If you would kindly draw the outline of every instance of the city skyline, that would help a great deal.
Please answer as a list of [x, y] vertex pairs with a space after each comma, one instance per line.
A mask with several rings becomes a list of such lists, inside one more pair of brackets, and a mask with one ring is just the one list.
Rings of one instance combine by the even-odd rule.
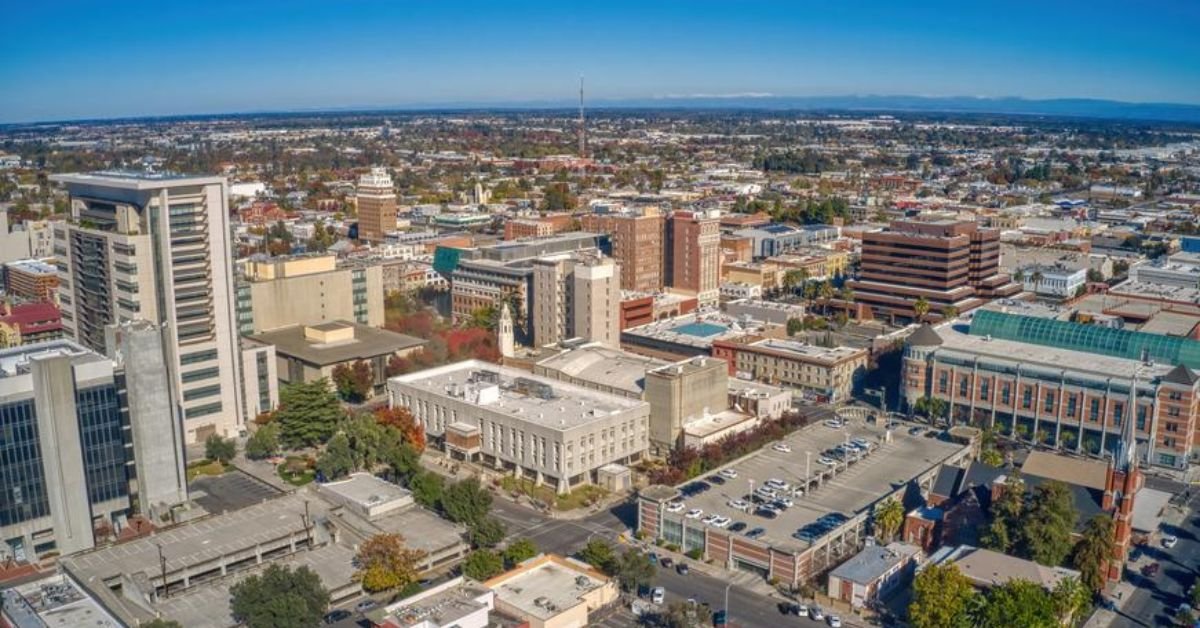
[[974, 7], [939, 2], [899, 7], [872, 1], [851, 7], [761, 2], [733, 9], [713, 3], [633, 5], [618, 3], [559, 12], [544, 3], [391, 6], [379, 3], [342, 4], [332, 13], [327, 5], [260, 2], [247, 7], [219, 2], [197, 7], [128, 4], [101, 7], [85, 4], [54, 14], [39, 6], [15, 6], [0, 33], [9, 44], [7, 60], [0, 68], [0, 122], [333, 109], [473, 105], [516, 106], [531, 103], [571, 103], [580, 73], [588, 77], [588, 97], [595, 102], [721, 100], [873, 94], [951, 97], [1088, 98], [1135, 102], [1200, 104], [1200, 54], [1187, 46], [1187, 30], [1200, 22], [1200, 7], [1162, 1], [1136, 12], [1078, 2]]

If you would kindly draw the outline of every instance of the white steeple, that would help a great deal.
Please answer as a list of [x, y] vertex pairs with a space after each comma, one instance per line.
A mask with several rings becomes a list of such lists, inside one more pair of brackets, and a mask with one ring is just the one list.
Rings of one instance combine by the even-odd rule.
[[514, 344], [514, 328], [512, 318], [508, 304], [504, 302], [500, 315], [499, 321], [497, 327], [499, 349], [502, 357], [511, 358], [515, 357]]

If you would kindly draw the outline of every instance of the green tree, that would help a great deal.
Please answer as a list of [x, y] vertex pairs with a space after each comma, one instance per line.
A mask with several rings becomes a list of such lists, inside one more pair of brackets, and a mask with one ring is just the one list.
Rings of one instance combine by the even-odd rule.
[[351, 363], [343, 363], [333, 367], [332, 378], [339, 395], [345, 400], [354, 403], [359, 403], [370, 397], [373, 391], [374, 381], [374, 375], [370, 364], [363, 360], [357, 360]]
[[1093, 593], [1078, 577], [1068, 577], [1060, 580], [1051, 593], [1051, 597], [1057, 618], [1061, 624], [1070, 626], [1077, 624], [1076, 620], [1085, 615], [1092, 605]]
[[1009, 552], [1015, 548], [1020, 540], [1021, 523], [1025, 508], [1025, 495], [1024, 483], [1017, 471], [1006, 476], [1005, 483], [1000, 494], [991, 506], [992, 521], [981, 536], [981, 544], [986, 548], [1005, 553]]
[[1030, 280], [1034, 285], [1034, 289], [1036, 293], [1039, 289], [1044, 279], [1044, 275], [1040, 269], [1035, 269], [1033, 273], [1032, 272], [1030, 276]]
[[475, 550], [463, 563], [463, 574], [477, 581], [484, 581], [493, 577], [503, 571], [504, 565], [501, 557], [491, 550], [485, 549]]
[[326, 481], [332, 481], [346, 476], [355, 470], [354, 457], [347, 436], [343, 433], [338, 433], [329, 441], [321, 455], [317, 458], [316, 468], [324, 477]]
[[1086, 279], [1088, 282], [1097, 283], [1104, 281], [1103, 273], [1098, 269], [1092, 268], [1088, 268], [1086, 275]]
[[316, 573], [303, 565], [294, 570], [276, 563], [270, 565], [261, 573], [251, 575], [231, 587], [231, 610], [234, 618], [251, 628], [314, 628], [319, 626], [330, 601], [330, 597]]
[[495, 546], [503, 539], [506, 532], [506, 527], [503, 522], [494, 517], [489, 516], [485, 516], [469, 527], [469, 532], [472, 543], [477, 547], [483, 547], [490, 548]]
[[986, 603], [983, 607], [977, 625], [983, 628], [1008, 628], [1019, 625], [1023, 628], [1057, 628], [1059, 625], [1054, 602], [1050, 594], [1041, 585], [1022, 579], [1013, 579], [1001, 585], [995, 586], [986, 594]]
[[917, 321], [923, 321], [930, 310], [930, 303], [926, 300], [924, 296], [920, 296], [913, 302], [913, 309], [914, 315]]
[[418, 580], [420, 572], [420, 565], [426, 554], [424, 551], [411, 549], [407, 546], [403, 535], [391, 533], [382, 533], [373, 536], [363, 543], [355, 556], [355, 561], [360, 567], [355, 576], [367, 592], [374, 592], [403, 589]]
[[408, 483], [408, 487], [417, 503], [427, 508], [440, 510], [444, 485], [444, 479], [435, 473], [427, 471], [420, 471], [412, 475]]
[[615, 566], [616, 556], [612, 546], [606, 541], [602, 539], [593, 539], [588, 541], [584, 548], [578, 553], [578, 558], [597, 569], [611, 575], [616, 571]]
[[489, 513], [492, 501], [492, 495], [482, 486], [477, 478], [471, 477], [447, 486], [443, 491], [442, 502], [443, 510], [451, 521], [473, 527]]
[[1115, 524], [1110, 514], [1097, 514], [1087, 522], [1079, 540], [1075, 545], [1072, 552], [1072, 564], [1080, 573], [1083, 584], [1094, 593], [1100, 593], [1104, 586], [1106, 578], [1105, 570], [1115, 551], [1114, 537], [1115, 533]]
[[650, 585], [656, 575], [656, 566], [649, 561], [648, 557], [639, 550], [629, 549], [621, 556], [616, 565], [616, 575], [622, 588], [626, 591], [634, 591]]
[[905, 513], [903, 505], [894, 498], [889, 498], [874, 511], [874, 519], [877, 536], [884, 542], [890, 541], [904, 523]]
[[521, 538], [510, 543], [504, 550], [502, 554], [504, 560], [506, 564], [510, 568], [528, 559], [538, 555], [539, 551], [533, 541], [527, 538]]
[[786, 325], [787, 334], [791, 336], [804, 330], [804, 323], [803, 319], [795, 318], [788, 318]]
[[1028, 510], [1022, 521], [1023, 546], [1029, 559], [1047, 566], [1060, 566], [1070, 553], [1072, 548], [1071, 537], [1074, 527], [1076, 514], [1072, 495], [1069, 488], [1063, 482], [1051, 481], [1039, 486], [1033, 491]]
[[942, 308], [941, 313], [944, 319], [949, 320], [953, 319], [958, 317], [959, 313], [959, 309], [952, 305], [947, 305]]
[[253, 460], [261, 460], [276, 455], [279, 451], [279, 427], [277, 423], [271, 422], [257, 428], [247, 441], [245, 447], [245, 456]]
[[969, 625], [968, 611], [976, 594], [969, 580], [952, 563], [930, 565], [918, 574], [913, 585], [913, 598], [908, 610], [911, 625], [915, 628], [960, 628]]
[[160, 618], [156, 618], [152, 620], [138, 625], [142, 628], [183, 628], [179, 622], [172, 620]]
[[1182, 628], [1189, 628], [1194, 625], [1196, 618], [1195, 612], [1190, 608], [1179, 608], [1173, 618], [1176, 624]]
[[215, 434], [211, 434], [205, 441], [205, 454], [208, 459], [227, 463], [233, 459], [236, 455], [237, 449], [236, 441], [231, 438], [227, 439]]
[[279, 422], [281, 443], [291, 448], [298, 448], [312, 446], [328, 440], [345, 414], [336, 396], [330, 389], [328, 380], [321, 379], [313, 382], [298, 382], [287, 385], [280, 392], [280, 406], [275, 414], [275, 421]]

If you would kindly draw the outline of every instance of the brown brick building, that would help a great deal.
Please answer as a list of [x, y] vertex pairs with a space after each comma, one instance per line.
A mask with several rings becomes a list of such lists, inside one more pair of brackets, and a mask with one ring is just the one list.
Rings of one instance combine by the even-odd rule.
[[621, 289], [648, 293], [662, 290], [664, 283], [663, 265], [664, 255], [664, 218], [654, 206], [618, 213], [599, 213], [583, 215], [580, 219], [582, 230], [610, 234], [612, 243], [612, 256], [621, 267]]

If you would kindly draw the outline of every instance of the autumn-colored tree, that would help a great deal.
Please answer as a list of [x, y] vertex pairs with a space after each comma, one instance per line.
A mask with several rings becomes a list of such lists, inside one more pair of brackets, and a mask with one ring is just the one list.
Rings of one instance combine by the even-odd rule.
[[361, 583], [364, 589], [371, 592], [402, 589], [418, 579], [420, 561], [426, 556], [425, 552], [408, 548], [402, 535], [390, 533], [381, 533], [372, 537], [361, 545], [355, 559], [360, 568], [355, 576]]
[[343, 399], [354, 402], [360, 402], [368, 398], [373, 390], [374, 376], [371, 366], [367, 361], [358, 360], [348, 365], [344, 363], [336, 365], [332, 373], [332, 379], [339, 394]]
[[425, 433], [421, 425], [413, 416], [410, 410], [404, 407], [381, 407], [375, 411], [376, 420], [381, 424], [394, 427], [399, 430], [402, 436], [402, 441], [415, 449], [418, 453], [424, 450], [426, 443]]

